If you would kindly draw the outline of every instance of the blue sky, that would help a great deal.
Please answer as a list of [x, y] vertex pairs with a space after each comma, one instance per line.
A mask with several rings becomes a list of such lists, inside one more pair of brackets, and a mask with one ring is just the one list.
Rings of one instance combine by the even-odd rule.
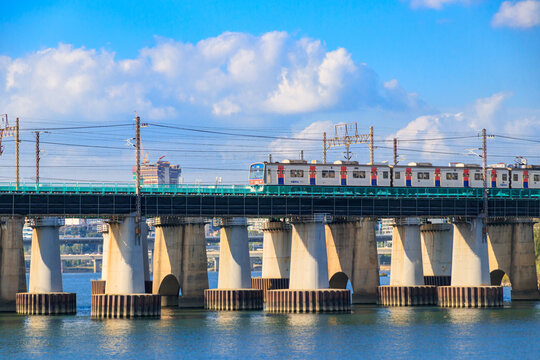
[[[358, 121], [362, 129], [374, 125], [381, 141], [394, 135], [402, 138], [443, 136], [458, 132], [474, 134], [483, 126], [496, 133], [537, 136], [540, 129], [540, 1], [530, 0], [505, 2], [496, 0], [382, 0], [374, 1], [323, 1], [301, 2], [279, 1], [175, 1], [46, 1], [4, 2], [0, 14], [0, 82], [0, 107], [12, 117], [20, 116], [29, 127], [53, 124], [131, 121], [132, 110], [138, 110], [143, 118], [153, 123], [229, 128], [288, 137], [314, 137], [340, 122]], [[252, 141], [262, 153], [243, 154], [218, 149], [241, 149], [249, 141], [231, 137], [199, 138], [180, 132], [150, 129], [147, 133], [148, 148], [168, 150], [179, 136], [192, 138], [189, 148], [215, 149], [215, 155], [168, 154], [168, 158], [185, 166], [204, 163], [214, 169], [228, 163], [240, 168], [265, 156], [264, 151], [313, 149], [312, 157], [321, 157], [314, 149], [320, 144], [301, 145], [285, 140]], [[116, 137], [96, 132], [85, 136], [51, 131], [51, 140], [121, 145], [123, 134], [119, 129]], [[63, 156], [100, 163], [104, 154], [96, 149], [89, 160], [85, 149], [50, 150], [51, 167]], [[415, 145], [426, 152], [415, 157], [432, 158], [435, 151], [461, 151], [476, 144], [440, 143]], [[187, 180], [208, 179], [223, 174], [218, 171], [184, 171]], [[522, 155], [536, 154], [536, 149], [519, 144], [496, 143], [502, 153], [523, 146]], [[131, 158], [128, 149], [115, 155], [126, 167]], [[1, 162], [8, 162], [12, 153], [8, 142]], [[123, 172], [108, 171], [111, 178], [128, 179]], [[381, 146], [380, 162], [391, 154]], [[92, 178], [94, 174], [78, 170], [80, 178]], [[365, 163], [363, 147], [357, 160]], [[244, 175], [225, 176], [233, 182]], [[152, 158], [163, 151], [149, 151]], [[448, 162], [448, 157], [440, 156], [440, 162]]]

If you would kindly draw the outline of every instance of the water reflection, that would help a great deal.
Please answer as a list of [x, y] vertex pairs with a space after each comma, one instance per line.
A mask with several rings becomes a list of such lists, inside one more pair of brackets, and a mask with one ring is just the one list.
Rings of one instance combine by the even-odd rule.
[[99, 331], [104, 335], [99, 338], [100, 342], [98, 346], [108, 353], [120, 355], [126, 353], [130, 350], [131, 340], [137, 324], [138, 320], [134, 319], [102, 319], [93, 321], [99, 322], [100, 327]]

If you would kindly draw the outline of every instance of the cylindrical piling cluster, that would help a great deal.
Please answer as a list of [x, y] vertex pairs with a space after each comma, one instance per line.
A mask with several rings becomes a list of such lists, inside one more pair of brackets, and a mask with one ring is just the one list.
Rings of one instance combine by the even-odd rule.
[[93, 294], [91, 300], [91, 316], [97, 318], [123, 318], [146, 317], [159, 317], [161, 314], [161, 296], [156, 294], [127, 294], [123, 295], [111, 294]]
[[424, 276], [424, 285], [441, 286], [450, 286], [451, 284], [451, 276]]
[[347, 312], [351, 310], [351, 295], [349, 290], [341, 289], [326, 289], [304, 290], [296, 290], [282, 289], [280, 290], [269, 290], [267, 294], [266, 305], [266, 311], [271, 312], [285, 312], [306, 313], [311, 312], [315, 313], [320, 312]]
[[91, 280], [91, 295], [105, 294], [106, 281], [104, 280]]
[[438, 294], [438, 304], [442, 307], [499, 307], [503, 306], [503, 286], [443, 286], [437, 288]]
[[228, 310], [232, 311], [249, 310], [263, 310], [263, 290], [259, 289], [207, 289], [204, 291], [205, 301], [205, 308], [211, 310]]
[[16, 311], [19, 314], [34, 315], [76, 314], [76, 293], [69, 293], [59, 292], [57, 293], [16, 293]]
[[266, 303], [267, 294], [268, 290], [285, 289], [289, 289], [289, 278], [252, 278], [252, 288], [259, 289], [263, 290], [263, 299]]
[[412, 306], [433, 305], [437, 305], [437, 287], [433, 286], [378, 286], [378, 304], [386, 306]]

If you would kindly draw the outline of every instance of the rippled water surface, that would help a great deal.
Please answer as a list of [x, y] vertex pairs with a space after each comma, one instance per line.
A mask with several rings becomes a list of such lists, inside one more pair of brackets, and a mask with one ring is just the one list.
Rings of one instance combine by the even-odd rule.
[[[78, 296], [78, 314], [74, 316], [20, 316], [12, 314], [0, 314], [0, 358], [52, 358], [56, 359], [113, 358], [141, 359], [200, 358], [302, 358], [329, 359], [361, 358], [424, 359], [436, 358], [521, 359], [540, 359], [540, 303], [527, 302], [510, 304], [501, 309], [442, 309], [435, 307], [411, 308], [387, 308], [372, 306], [354, 306], [351, 314], [267, 314], [263, 312], [212, 312], [201, 310], [163, 310], [161, 320], [91, 319], [89, 315], [90, 289], [89, 280], [99, 278], [94, 274], [64, 274], [64, 287], [66, 291], [76, 291]], [[211, 286], [216, 283], [216, 273], [210, 273]], [[505, 299], [510, 294], [506, 290]]]

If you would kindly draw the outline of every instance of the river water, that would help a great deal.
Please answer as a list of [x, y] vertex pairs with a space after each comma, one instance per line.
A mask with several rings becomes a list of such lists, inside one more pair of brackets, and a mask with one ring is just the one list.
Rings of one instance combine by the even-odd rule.
[[[65, 292], [77, 292], [78, 312], [77, 316], [24, 316], [12, 314], [0, 314], [0, 359], [20, 359], [35, 358], [68, 359], [105, 358], [128, 359], [224, 358], [347, 359], [352, 358], [383, 359], [540, 359], [540, 303], [528, 302], [508, 304], [501, 309], [444, 309], [435, 307], [391, 308], [372, 306], [354, 306], [350, 314], [268, 314], [264, 312], [215, 312], [200, 310], [163, 309], [161, 319], [90, 319], [90, 279], [98, 279], [100, 274], [63, 274]], [[217, 285], [217, 273], [209, 273], [210, 287]], [[509, 289], [505, 289], [505, 299], [509, 300]], [[388, 278], [382, 277], [380, 283], [388, 283]]]

